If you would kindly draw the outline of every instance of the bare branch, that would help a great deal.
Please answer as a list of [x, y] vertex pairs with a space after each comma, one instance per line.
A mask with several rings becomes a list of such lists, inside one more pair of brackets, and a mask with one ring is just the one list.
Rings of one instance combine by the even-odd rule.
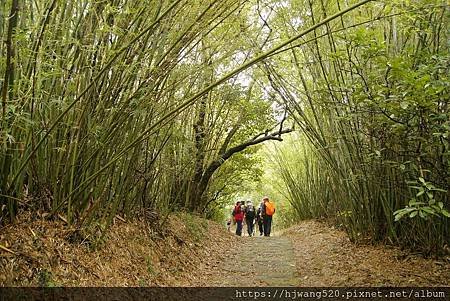
[[279, 131], [279, 130], [258, 138], [253, 138], [243, 143], [233, 147], [229, 149], [225, 152], [216, 160], [212, 162], [204, 172], [202, 177], [200, 186], [206, 187], [211, 177], [216, 170], [227, 160], [232, 156], [237, 153], [242, 151], [251, 146], [255, 145], [271, 140], [282, 141], [281, 135], [293, 132], [293, 129], [286, 129]]

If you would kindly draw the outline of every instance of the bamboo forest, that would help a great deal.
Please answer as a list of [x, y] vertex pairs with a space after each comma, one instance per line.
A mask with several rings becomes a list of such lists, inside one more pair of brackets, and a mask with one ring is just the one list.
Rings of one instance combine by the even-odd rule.
[[450, 4], [444, 0], [32, 0], [1, 0], [0, 11], [0, 287], [125, 287], [365, 287], [447, 287], [445, 296], [450, 296]]

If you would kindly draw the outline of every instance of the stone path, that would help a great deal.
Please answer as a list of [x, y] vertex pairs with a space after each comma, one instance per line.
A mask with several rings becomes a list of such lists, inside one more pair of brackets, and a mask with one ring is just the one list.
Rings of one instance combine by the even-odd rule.
[[299, 280], [296, 269], [295, 264], [294, 250], [290, 239], [286, 237], [275, 236], [273, 237], [242, 237], [243, 243], [236, 249], [227, 251], [227, 259], [219, 264], [218, 269], [219, 273], [211, 276], [209, 285], [214, 286], [293, 286], [299, 285]]

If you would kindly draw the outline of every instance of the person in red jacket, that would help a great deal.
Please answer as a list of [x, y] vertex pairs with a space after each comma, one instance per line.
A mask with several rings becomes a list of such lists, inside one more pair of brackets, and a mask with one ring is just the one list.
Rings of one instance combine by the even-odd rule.
[[237, 201], [232, 214], [237, 225], [236, 226], [236, 235], [241, 236], [242, 234], [242, 225], [244, 217], [244, 212], [241, 207], [241, 202], [239, 201]]

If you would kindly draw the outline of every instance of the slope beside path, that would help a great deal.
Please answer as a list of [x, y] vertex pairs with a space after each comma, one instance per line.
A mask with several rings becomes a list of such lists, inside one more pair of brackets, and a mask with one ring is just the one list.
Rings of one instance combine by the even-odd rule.
[[356, 244], [351, 242], [345, 232], [315, 220], [302, 222], [286, 231], [283, 235], [288, 237], [293, 241], [296, 257], [296, 264], [299, 274], [300, 286], [322, 286], [326, 287], [341, 286], [444, 286], [450, 286], [450, 256], [439, 258], [424, 258], [418, 254], [414, 254], [409, 251], [390, 246], [382, 245]]

